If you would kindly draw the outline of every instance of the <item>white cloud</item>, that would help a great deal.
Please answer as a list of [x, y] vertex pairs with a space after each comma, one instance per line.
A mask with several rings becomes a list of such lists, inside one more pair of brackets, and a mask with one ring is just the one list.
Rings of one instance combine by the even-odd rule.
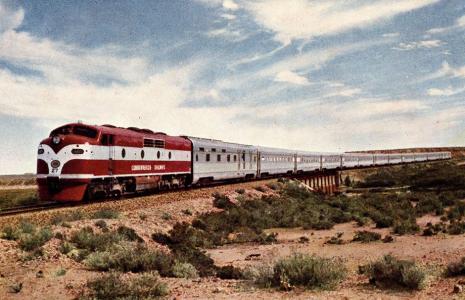
[[461, 78], [465, 78], [465, 64], [464, 66], [455, 68], [449, 65], [448, 61], [444, 61], [441, 66], [441, 68], [432, 74], [424, 78], [423, 80], [427, 80], [446, 77], [455, 78], [459, 77]]
[[444, 27], [433, 28], [426, 31], [427, 34], [438, 34], [448, 32], [452, 30], [461, 29], [465, 28], [465, 14], [457, 19], [453, 25]]
[[12, 10], [8, 8], [0, 2], [0, 33], [11, 30], [15, 29], [20, 26], [23, 21], [24, 17], [24, 10], [21, 8], [15, 11], [12, 11]]
[[386, 33], [382, 35], [383, 37], [388, 38], [394, 38], [400, 36], [400, 33], [399, 32], [395, 32], [393, 33]]
[[222, 4], [223, 8], [227, 10], [232, 10], [234, 11], [239, 9], [239, 5], [235, 2], [232, 0], [224, 0]]
[[399, 43], [398, 47], [394, 47], [391, 49], [405, 51], [424, 48], [425, 49], [427, 49], [434, 48], [443, 46], [446, 43], [440, 40], [421, 40], [423, 41], [404, 43]]
[[455, 95], [461, 93], [465, 91], [465, 88], [455, 89], [451, 88], [453, 87], [449, 87], [444, 89], [435, 88], [431, 88], [427, 90], [427, 94], [430, 96], [450, 96]]
[[238, 17], [235, 16], [237, 15], [229, 14], [224, 13], [226, 14], [221, 14], [221, 17], [227, 20], [234, 20]]
[[304, 39], [310, 39], [314, 37], [340, 33], [354, 28], [367, 26], [379, 21], [388, 19], [400, 14], [438, 2], [438, 0], [378, 0], [368, 1], [346, 0], [324, 1], [292, 0], [285, 1], [280, 0], [250, 1], [246, 2], [244, 7], [252, 14], [257, 23], [276, 34], [274, 38], [284, 44], [290, 44], [293, 40]]
[[282, 82], [294, 84], [299, 85], [307, 85], [311, 82], [309, 82], [307, 77], [303, 76], [300, 75], [294, 72], [287, 70], [286, 71], [282, 71], [275, 75], [274, 81], [278, 82]]

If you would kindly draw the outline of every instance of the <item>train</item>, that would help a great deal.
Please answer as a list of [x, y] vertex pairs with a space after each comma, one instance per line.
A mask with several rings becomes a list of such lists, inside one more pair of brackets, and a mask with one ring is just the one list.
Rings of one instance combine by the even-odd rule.
[[134, 127], [124, 128], [111, 125], [90, 125], [79, 122], [64, 125], [52, 130], [49, 136], [39, 143], [37, 155], [37, 176], [39, 199], [62, 202], [90, 200], [105, 197], [119, 197], [123, 195], [154, 190], [160, 190], [197, 185], [207, 185], [215, 182], [226, 181], [248, 180], [329, 170], [450, 159], [451, 152], [373, 154], [361, 153], [325, 153], [290, 150], [226, 142], [219, 140], [187, 136], [171, 136], [164, 133]]

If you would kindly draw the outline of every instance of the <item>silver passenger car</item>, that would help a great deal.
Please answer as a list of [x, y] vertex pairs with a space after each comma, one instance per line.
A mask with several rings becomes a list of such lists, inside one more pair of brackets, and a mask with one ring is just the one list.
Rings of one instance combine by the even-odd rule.
[[257, 176], [257, 167], [258, 155], [256, 147], [249, 145], [230, 143], [217, 140], [208, 139], [193, 137], [187, 137], [191, 140], [193, 149], [192, 162], [193, 174], [192, 183], [195, 184], [204, 181], [215, 181], [239, 178], [253, 178]]
[[295, 160], [295, 151], [290, 150], [273, 148], [263, 147], [257, 147], [260, 158], [258, 168], [258, 172], [261, 176], [291, 173], [291, 174], [295, 172], [296, 161]]

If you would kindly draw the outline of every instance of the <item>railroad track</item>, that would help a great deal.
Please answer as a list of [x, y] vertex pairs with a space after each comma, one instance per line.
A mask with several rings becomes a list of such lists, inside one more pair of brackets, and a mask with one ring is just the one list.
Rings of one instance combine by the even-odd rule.
[[56, 208], [67, 206], [66, 204], [53, 202], [46, 202], [42, 203], [39, 203], [30, 205], [20, 206], [2, 209], [0, 209], [0, 216], [16, 215], [19, 214], [38, 211], [47, 210], [47, 209]]

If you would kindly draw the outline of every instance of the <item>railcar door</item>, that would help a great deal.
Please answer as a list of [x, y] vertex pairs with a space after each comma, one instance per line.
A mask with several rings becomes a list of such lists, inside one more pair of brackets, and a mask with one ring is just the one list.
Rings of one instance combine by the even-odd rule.
[[246, 152], [244, 151], [242, 151], [241, 158], [242, 163], [242, 167], [245, 171], [246, 165]]
[[[101, 139], [101, 143], [103, 146], [107, 146], [108, 152], [108, 175], [113, 175], [114, 171], [115, 150], [114, 143], [114, 135], [112, 135], [104, 134]], [[123, 159], [125, 154], [126, 153], [122, 153]]]

